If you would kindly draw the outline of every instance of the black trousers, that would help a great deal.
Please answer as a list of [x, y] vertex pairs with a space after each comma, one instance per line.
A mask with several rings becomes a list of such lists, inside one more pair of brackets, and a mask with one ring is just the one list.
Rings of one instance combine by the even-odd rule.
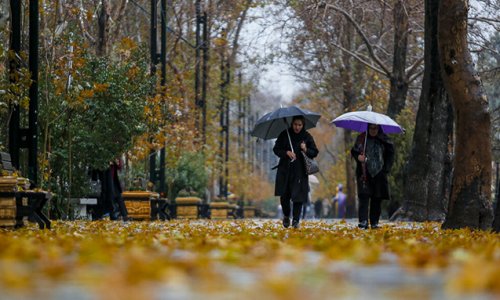
[[367, 221], [369, 215], [370, 224], [378, 224], [380, 218], [381, 212], [381, 204], [382, 200], [381, 198], [371, 197], [367, 195], [359, 196], [359, 206], [358, 213], [359, 221]]
[[[292, 203], [290, 198], [285, 197], [281, 196], [283, 197], [280, 197], [280, 202], [282, 207], [283, 215], [286, 217], [290, 217], [290, 213], [292, 209], [291, 207], [291, 203]], [[300, 220], [300, 216], [302, 208], [303, 203], [301, 202], [293, 202], [293, 220]]]

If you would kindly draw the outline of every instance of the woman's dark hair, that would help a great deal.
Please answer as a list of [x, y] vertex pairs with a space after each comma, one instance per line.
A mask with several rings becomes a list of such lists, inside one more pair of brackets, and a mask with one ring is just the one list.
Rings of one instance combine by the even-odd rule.
[[294, 116], [292, 119], [292, 125], [295, 120], [300, 120], [304, 126], [305, 124], [305, 117], [301, 115], [297, 115], [299, 116]]

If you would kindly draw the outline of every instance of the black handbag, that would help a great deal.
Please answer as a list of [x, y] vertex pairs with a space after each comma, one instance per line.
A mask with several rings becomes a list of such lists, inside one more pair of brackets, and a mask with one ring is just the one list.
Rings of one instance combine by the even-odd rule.
[[318, 164], [314, 159], [310, 158], [302, 151], [301, 152], [304, 158], [304, 162], [307, 175], [311, 175], [316, 173], [319, 172], [319, 168]]

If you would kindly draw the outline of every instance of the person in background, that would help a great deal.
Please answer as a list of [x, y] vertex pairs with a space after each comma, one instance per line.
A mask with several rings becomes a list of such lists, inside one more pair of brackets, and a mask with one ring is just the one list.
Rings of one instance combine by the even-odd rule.
[[279, 162], [276, 177], [275, 192], [275, 196], [280, 196], [280, 201], [283, 212], [283, 225], [286, 229], [290, 226], [291, 202], [293, 202], [293, 216], [292, 227], [299, 228], [300, 217], [302, 206], [307, 204], [309, 189], [309, 183], [304, 164], [304, 160], [303, 156], [300, 152], [304, 152], [308, 157], [313, 158], [318, 155], [318, 150], [311, 134], [304, 129], [305, 121], [304, 116], [293, 116], [291, 127], [281, 132], [277, 139], [273, 148], [273, 152], [279, 157]]
[[314, 203], [314, 208], [315, 218], [318, 219], [322, 218], [323, 216], [323, 204], [321, 199], [319, 197]]
[[368, 217], [372, 229], [379, 227], [379, 221], [381, 213], [381, 200], [389, 198], [389, 188], [387, 176], [390, 171], [394, 161], [394, 147], [387, 135], [382, 132], [379, 125], [373, 124], [368, 124], [368, 136], [366, 131], [358, 136], [351, 150], [351, 155], [357, 161], [356, 173], [358, 196], [359, 203], [358, 214], [359, 222], [358, 227], [364, 229], [368, 229]]
[[346, 196], [343, 192], [343, 185], [339, 183], [336, 189], [337, 193], [333, 200], [332, 206], [334, 207], [337, 206], [337, 216], [335, 217], [339, 218], [344, 219], [346, 214], [346, 202], [347, 197]]
[[109, 163], [109, 168], [105, 171], [103, 184], [105, 201], [107, 203], [112, 203], [113, 210], [110, 214], [110, 220], [117, 220], [121, 216], [124, 221], [128, 221], [128, 213], [124, 201], [122, 197], [122, 188], [120, 180], [118, 175], [118, 171], [122, 169], [122, 163], [120, 159], [117, 159]]
[[331, 207], [329, 199], [325, 198], [321, 200], [322, 204], [322, 217], [325, 218], [329, 218], [331, 213]]

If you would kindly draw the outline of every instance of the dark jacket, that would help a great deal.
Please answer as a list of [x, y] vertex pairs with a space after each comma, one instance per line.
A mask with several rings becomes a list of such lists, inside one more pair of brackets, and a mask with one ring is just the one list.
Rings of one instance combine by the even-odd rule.
[[394, 161], [394, 146], [392, 142], [386, 134], [380, 132], [375, 138], [368, 135], [368, 139], [374, 139], [374, 142], [379, 143], [383, 146], [383, 158], [384, 162], [382, 170], [379, 173], [372, 177], [367, 170], [363, 171], [366, 166], [358, 160], [358, 155], [362, 154], [365, 148], [364, 146], [366, 133], [363, 133], [358, 136], [354, 145], [351, 150], [352, 157], [356, 160], [357, 164], [356, 168], [357, 188], [359, 196], [367, 196], [385, 199], [390, 199], [389, 190], [389, 186], [387, 176], [391, 169]]
[[292, 201], [297, 202], [307, 202], [309, 187], [308, 177], [305, 170], [303, 154], [301, 155], [300, 142], [305, 141], [307, 150], [306, 155], [311, 158], [315, 158], [318, 154], [318, 150], [311, 134], [304, 129], [296, 135], [290, 127], [288, 130], [297, 159], [293, 163], [285, 153], [291, 149], [289, 140], [285, 129], [281, 134], [280, 134], [274, 145], [273, 152], [280, 158], [276, 175], [275, 196], [283, 196], [288, 191], [291, 195]]

